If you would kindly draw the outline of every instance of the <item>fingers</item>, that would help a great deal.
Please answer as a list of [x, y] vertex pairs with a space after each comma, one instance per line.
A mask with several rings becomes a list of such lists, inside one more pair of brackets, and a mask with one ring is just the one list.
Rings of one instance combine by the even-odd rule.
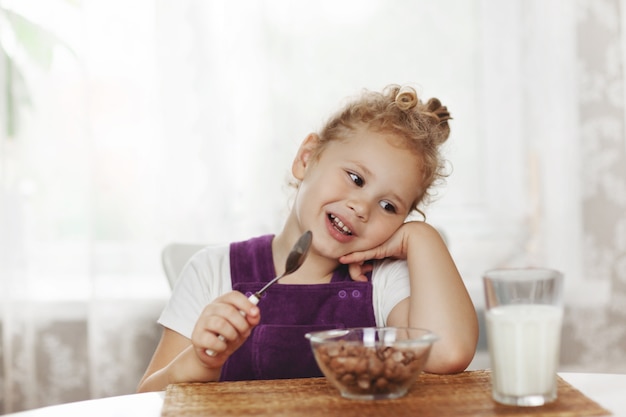
[[209, 358], [202, 358], [202, 352], [209, 357], [214, 358], [222, 354], [229, 355], [240, 346], [248, 337], [253, 327], [257, 325], [260, 319], [260, 313], [258, 308], [239, 292], [233, 291], [218, 298], [204, 309], [197, 321], [192, 334], [192, 342], [199, 353], [200, 359], [204, 361]]
[[390, 258], [401, 259], [406, 259], [408, 248], [408, 239], [411, 234], [411, 225], [406, 223], [393, 234], [384, 242], [377, 246], [368, 250], [358, 251], [345, 255], [339, 258], [339, 262], [346, 264], [358, 264], [369, 260]]
[[258, 314], [258, 309], [255, 304], [250, 301], [245, 295], [238, 291], [231, 291], [215, 299], [212, 304], [221, 304], [228, 305], [234, 308], [245, 318], [248, 314], [253, 316]]
[[[217, 356], [218, 352], [218, 351], [213, 349], [207, 348], [206, 350], [205, 348], [205, 353], [209, 356], [213, 357]], [[226, 343], [225, 337], [220, 334], [221, 335], [217, 335], [217, 339], [225, 345]], [[226, 348], [222, 349], [225, 350], [225, 349]]]
[[223, 312], [219, 312], [205, 314], [199, 319], [198, 324], [202, 323], [198, 330], [198, 334], [193, 335], [192, 340], [195, 345], [205, 347], [205, 353], [214, 358], [218, 353], [225, 352], [228, 348], [228, 343], [236, 343], [239, 338], [245, 338], [249, 327], [245, 319], [234, 309], [228, 309], [225, 317], [218, 314], [224, 314]]
[[383, 246], [379, 246], [379, 247], [372, 249], [364, 251], [354, 252], [343, 256], [339, 258], [339, 262], [343, 264], [360, 264], [368, 260], [377, 259], [384, 259], [386, 256], [384, 252], [379, 249]]
[[373, 265], [366, 263], [353, 263], [348, 266], [350, 275], [353, 281], [365, 282], [369, 280], [365, 274], [373, 270]]

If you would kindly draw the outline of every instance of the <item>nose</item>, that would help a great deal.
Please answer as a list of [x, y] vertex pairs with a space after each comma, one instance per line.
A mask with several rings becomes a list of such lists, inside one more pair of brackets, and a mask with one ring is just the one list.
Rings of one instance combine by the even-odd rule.
[[362, 200], [352, 198], [352, 199], [348, 200], [347, 204], [349, 208], [353, 211], [356, 217], [363, 221], [367, 221], [369, 217], [369, 205]]

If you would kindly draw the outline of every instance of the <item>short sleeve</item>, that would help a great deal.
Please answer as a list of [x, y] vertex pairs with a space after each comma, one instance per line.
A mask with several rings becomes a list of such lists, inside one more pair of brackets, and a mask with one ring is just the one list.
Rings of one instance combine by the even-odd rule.
[[205, 306], [219, 296], [232, 289], [230, 274], [229, 245], [224, 246], [213, 246], [205, 248], [197, 253], [187, 262], [175, 284], [170, 298], [165, 308], [158, 319], [158, 323], [165, 327], [175, 331], [190, 339], [196, 322]]
[[377, 326], [385, 326], [389, 315], [393, 308], [401, 301], [410, 296], [410, 284], [408, 266], [405, 260], [392, 260], [388, 259], [375, 264], [372, 274], [373, 297], [374, 310]]

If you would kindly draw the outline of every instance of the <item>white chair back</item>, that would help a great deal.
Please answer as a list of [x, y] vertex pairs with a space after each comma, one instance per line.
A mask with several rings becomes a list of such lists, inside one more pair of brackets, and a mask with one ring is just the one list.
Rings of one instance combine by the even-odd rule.
[[161, 257], [163, 266], [170, 288], [173, 288], [174, 284], [178, 278], [183, 268], [193, 255], [206, 246], [207, 245], [193, 244], [171, 243], [162, 250]]

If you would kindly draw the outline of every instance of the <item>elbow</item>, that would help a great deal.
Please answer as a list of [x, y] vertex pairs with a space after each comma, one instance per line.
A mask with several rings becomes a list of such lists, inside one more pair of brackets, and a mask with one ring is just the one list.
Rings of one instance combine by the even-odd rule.
[[426, 372], [438, 374], [450, 374], [459, 373], [465, 371], [471, 363], [474, 358], [478, 344], [479, 328], [477, 317], [474, 314], [474, 320], [470, 320], [461, 328], [455, 328], [447, 333], [443, 332], [441, 339], [435, 342], [432, 347], [429, 358], [425, 367]]
[[465, 371], [474, 358], [478, 341], [477, 337], [467, 341], [450, 344], [444, 344], [438, 345], [441, 341], [434, 344], [425, 367], [426, 372], [438, 374], [450, 374], [459, 373]]
[[426, 372], [438, 374], [450, 374], [459, 373], [465, 371], [473, 359], [474, 355], [474, 351], [463, 350], [456, 352], [448, 352], [444, 355], [431, 356], [428, 361], [425, 367]]

